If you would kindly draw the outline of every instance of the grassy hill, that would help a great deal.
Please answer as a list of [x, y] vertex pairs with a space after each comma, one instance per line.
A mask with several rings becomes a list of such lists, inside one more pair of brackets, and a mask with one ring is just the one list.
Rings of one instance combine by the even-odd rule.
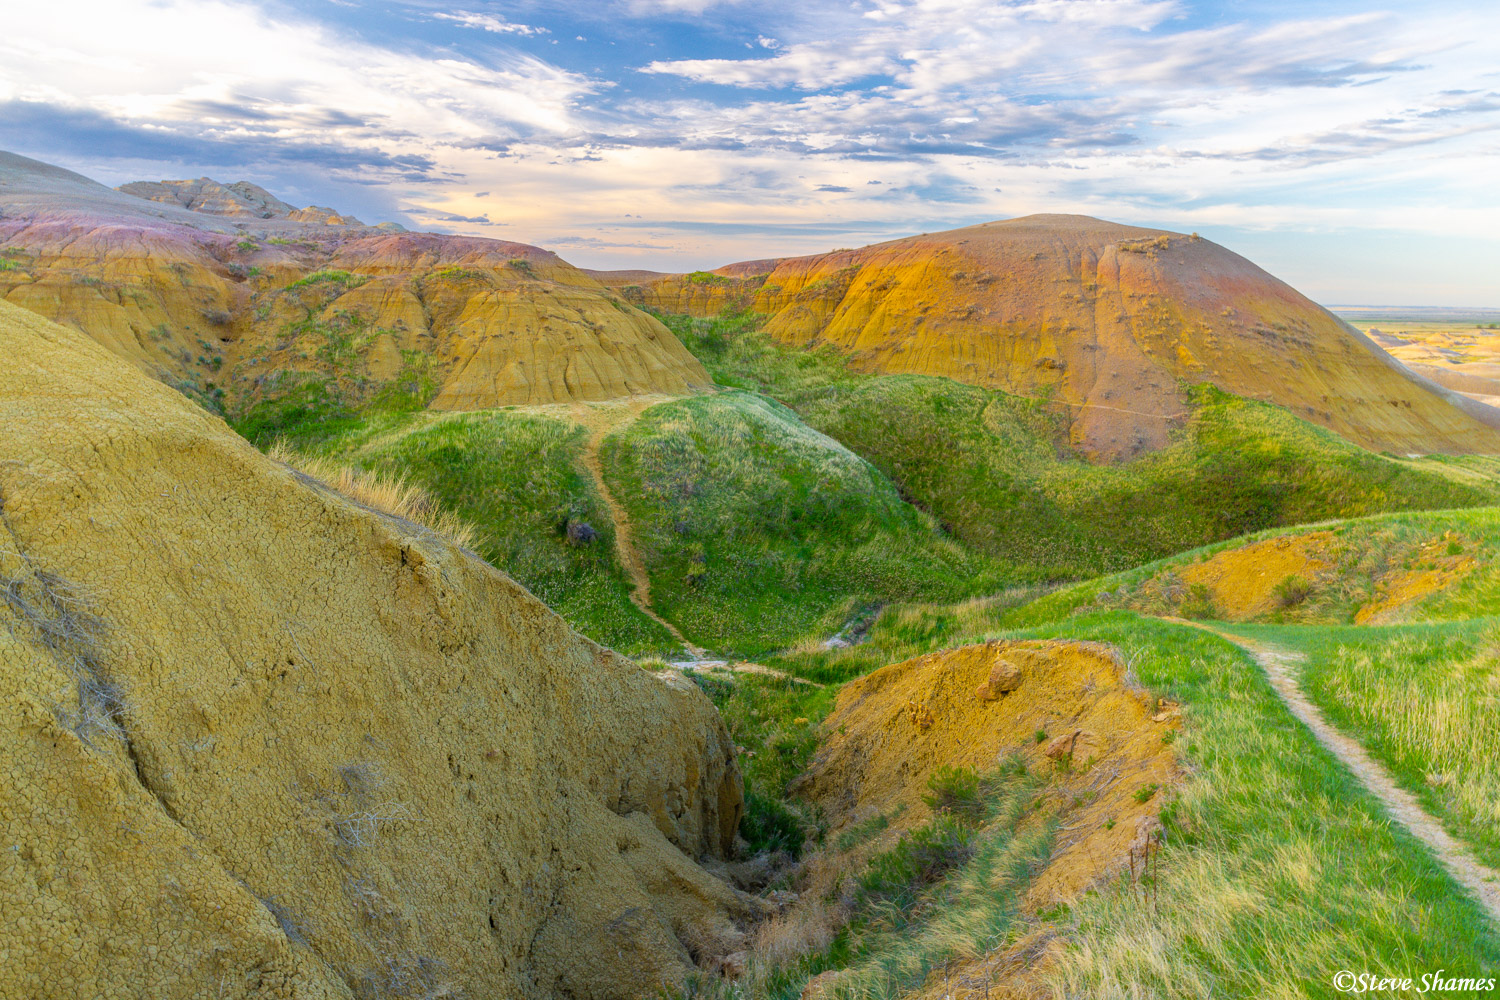
[[748, 313], [715, 318], [661, 317], [721, 383], [753, 389], [785, 403], [813, 428], [828, 434], [887, 474], [906, 498], [928, 512], [974, 549], [1056, 579], [1118, 570], [1199, 545], [1265, 528], [1386, 511], [1474, 506], [1500, 501], [1500, 488], [1486, 476], [1458, 478], [1437, 462], [1419, 466], [1366, 451], [1280, 408], [1238, 398], [1204, 385], [1191, 389], [1192, 407], [1164, 449], [1121, 464], [1090, 464], [1070, 446], [1062, 410], [1041, 399], [1024, 398], [932, 376], [862, 374], [832, 350], [789, 349], [758, 330], [758, 319]]
[[[409, 476], [449, 510], [476, 529], [476, 551], [520, 581], [585, 635], [634, 655], [678, 652], [673, 636], [630, 602], [631, 584], [617, 553], [615, 516], [627, 515], [649, 578], [655, 610], [695, 641], [717, 651], [754, 656], [810, 636], [835, 634], [851, 617], [894, 600], [953, 600], [994, 589], [1019, 570], [967, 549], [903, 499], [881, 472], [771, 400], [745, 392], [715, 394], [652, 405], [602, 441], [598, 458], [620, 512], [609, 507], [584, 459], [592, 432], [579, 421], [595, 411], [554, 407], [440, 414], [388, 403], [357, 410], [339, 402], [310, 389], [249, 410], [238, 426], [266, 446], [275, 441], [363, 469]], [[568, 536], [568, 525], [587, 525], [597, 536], [583, 545]]]
[[[326, 408], [314, 407], [254, 413], [252, 425], [264, 441], [283, 440], [319, 456], [365, 469], [403, 474], [425, 487], [438, 502], [476, 528], [475, 551], [519, 581], [582, 633], [630, 655], [673, 649], [672, 636], [631, 604], [627, 578], [614, 553], [614, 527], [596, 487], [580, 463], [588, 432], [583, 426], [558, 417], [502, 410], [462, 414], [338, 410], [331, 419]], [[565, 529], [578, 521], [598, 532], [592, 544], [571, 544]]]
[[934, 520], [903, 501], [889, 479], [838, 442], [809, 428], [787, 407], [750, 392], [728, 392], [653, 406], [629, 427], [607, 438], [600, 453], [610, 490], [626, 508], [651, 577], [654, 603], [661, 614], [679, 624], [692, 640], [754, 656], [814, 634], [830, 635], [862, 607], [898, 600], [956, 598], [992, 589], [1015, 570], [967, 550], [945, 534]]

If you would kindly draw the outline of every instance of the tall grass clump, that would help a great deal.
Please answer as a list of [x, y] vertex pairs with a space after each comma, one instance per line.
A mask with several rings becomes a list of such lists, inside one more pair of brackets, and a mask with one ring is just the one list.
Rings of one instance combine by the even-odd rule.
[[367, 470], [340, 463], [327, 457], [294, 451], [278, 441], [266, 452], [270, 458], [293, 468], [357, 503], [385, 514], [421, 525], [465, 548], [473, 548], [480, 536], [475, 526], [445, 508], [429, 490], [411, 481], [405, 474]]

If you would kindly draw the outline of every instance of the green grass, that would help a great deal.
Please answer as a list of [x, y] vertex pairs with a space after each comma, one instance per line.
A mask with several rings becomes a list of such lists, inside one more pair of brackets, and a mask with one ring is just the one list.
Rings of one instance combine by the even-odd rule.
[[[1500, 967], [1500, 936], [1419, 842], [1391, 823], [1378, 803], [1285, 710], [1254, 663], [1235, 646], [1206, 633], [1118, 611], [1082, 616], [1036, 628], [951, 635], [953, 642], [999, 636], [1085, 639], [1116, 644], [1147, 689], [1183, 703], [1184, 726], [1175, 742], [1188, 764], [1188, 779], [1168, 794], [1156, 904], [1148, 907], [1128, 880], [1104, 885], [1046, 916], [1064, 929], [1069, 945], [1048, 978], [1063, 995], [1097, 997], [1336, 997], [1333, 975], [1342, 969], [1416, 972], [1461, 968], [1464, 975], [1493, 976]], [[825, 968], [854, 968], [862, 986], [891, 996], [915, 983], [953, 954], [983, 954], [1004, 946], [1032, 924], [1012, 909], [1030, 877], [1023, 860], [1045, 854], [1045, 843], [1005, 833], [992, 844], [994, 855], [963, 832], [972, 828], [950, 809], [935, 824], [858, 874], [862, 893], [854, 922], [833, 942], [776, 970], [762, 970], [741, 993], [747, 997], [795, 997], [805, 979]], [[962, 782], [954, 781], [956, 801], [969, 799]], [[1015, 830], [1014, 823], [988, 821], [999, 831]], [[948, 865], [974, 847], [973, 858]]]
[[1075, 903], [1070, 922], [1075, 943], [1055, 980], [1070, 996], [1338, 996], [1331, 979], [1338, 970], [1495, 970], [1500, 967], [1500, 937], [1421, 845], [1387, 820], [1380, 807], [1280, 704], [1259, 669], [1238, 649], [1212, 635], [1115, 611], [1030, 630], [1027, 635], [1112, 641], [1123, 649], [1143, 684], [1184, 704], [1185, 728], [1179, 742], [1194, 773], [1169, 811], [1157, 910], [1147, 910], [1128, 892], [1106, 890]]
[[[934, 641], [949, 645], [1000, 635], [1079, 638], [1112, 642], [1123, 648], [1143, 685], [1185, 704], [1186, 726], [1179, 740], [1195, 774], [1172, 810], [1158, 913], [1145, 912], [1123, 888], [1087, 896], [1072, 908], [1071, 931], [1077, 944], [1058, 979], [1071, 996], [1157, 995], [1190, 996], [1336, 995], [1330, 977], [1341, 968], [1386, 968], [1396, 955], [1404, 969], [1495, 968], [1500, 964], [1500, 942], [1483, 928], [1482, 918], [1419, 844], [1388, 823], [1379, 807], [1279, 704], [1260, 672], [1242, 652], [1215, 637], [1122, 612], [1084, 616], [1023, 631], [1000, 631], [970, 619], [969, 632], [949, 621], [937, 640], [907, 633], [884, 615], [872, 638], [888, 647], [903, 641], [911, 653]], [[1399, 672], [1390, 689], [1400, 690]]]
[[729, 392], [661, 404], [644, 412], [636, 422], [606, 439], [600, 454], [611, 492], [625, 505], [634, 524], [636, 543], [650, 571], [654, 606], [698, 643], [753, 656], [813, 635], [831, 635], [861, 606], [899, 600], [953, 599], [994, 587], [1005, 572], [996, 562], [972, 556], [945, 534], [934, 521], [908, 505], [876, 469], [829, 438], [809, 429], [794, 413], [774, 402], [746, 392]]
[[336, 381], [310, 373], [277, 372], [263, 396], [230, 417], [229, 423], [241, 435], [260, 447], [267, 447], [277, 439], [284, 439], [297, 450], [304, 450], [364, 426], [363, 418], [348, 402]]
[[797, 856], [807, 840], [820, 841], [823, 834], [821, 817], [804, 802], [789, 797], [789, 785], [808, 766], [817, 743], [817, 726], [832, 708], [836, 689], [798, 684], [786, 679], [742, 673], [731, 680], [695, 673], [689, 675], [715, 703], [735, 744], [745, 750], [738, 759], [745, 778], [747, 812], [740, 831], [754, 851], [781, 849]]
[[1300, 680], [1305, 691], [1337, 726], [1360, 741], [1429, 812], [1443, 821], [1450, 833], [1470, 846], [1482, 863], [1500, 870], [1500, 658], [1500, 623], [1492, 618], [1464, 622], [1379, 628], [1243, 627], [1244, 632], [1305, 653]]
[[[331, 398], [326, 382], [309, 381], [293, 394], [258, 408], [236, 425], [243, 435], [264, 446], [279, 438], [299, 449], [333, 457], [367, 469], [406, 475], [429, 490], [446, 509], [479, 528], [478, 554], [508, 573], [585, 635], [631, 656], [676, 650], [675, 640], [630, 603], [628, 582], [615, 557], [613, 525], [592, 482], [578, 461], [586, 437], [584, 428], [558, 419], [503, 410], [438, 416], [409, 409], [420, 394], [420, 376], [412, 376], [419, 386], [405, 404], [356, 413]], [[588, 545], [570, 545], [564, 532], [569, 520], [586, 522], [599, 536]]]
[[1500, 546], [1500, 509], [1491, 507], [1448, 511], [1403, 512], [1289, 529], [1272, 529], [1198, 548], [1132, 569], [1074, 584], [1015, 607], [997, 608], [989, 618], [993, 626], [1015, 626], [1050, 621], [1081, 610], [1124, 606], [1150, 614], [1213, 618], [1212, 608], [1194, 606], [1195, 596], [1188, 587], [1174, 594], [1180, 568], [1205, 560], [1222, 551], [1269, 538], [1291, 537], [1315, 531], [1334, 534], [1325, 554], [1331, 566], [1304, 599], [1292, 606], [1273, 609], [1270, 616], [1324, 624], [1351, 623], [1355, 612], [1378, 595], [1374, 582], [1383, 575], [1433, 567], [1439, 557], [1471, 555], [1477, 565], [1459, 581], [1414, 603], [1405, 613], [1413, 621], [1461, 620], [1500, 614], [1500, 567], [1487, 555]]
[[[1189, 767], [1185, 784], [1170, 790], [1140, 787], [1141, 796], [1167, 795], [1158, 900], [1149, 908], [1128, 880], [1107, 884], [1044, 916], [1064, 929], [1069, 945], [1048, 978], [1062, 995], [1097, 997], [1336, 997], [1333, 975], [1340, 970], [1463, 970], [1464, 975], [1494, 976], [1500, 968], [1500, 936], [1419, 842], [1391, 823], [1380, 805], [1290, 716], [1250, 657], [1216, 636], [1122, 611], [1096, 612], [1024, 629], [996, 628], [995, 617], [962, 607], [890, 610], [875, 623], [867, 648], [790, 655], [773, 663], [833, 674], [927, 650], [995, 637], [1080, 639], [1112, 643], [1120, 648], [1143, 686], [1183, 704], [1184, 725], [1174, 741]], [[809, 977], [827, 968], [855, 968], [860, 987], [893, 997], [955, 954], [988, 954], [1034, 925], [1012, 909], [1029, 880], [1023, 860], [1045, 853], [1045, 839], [1028, 842], [1009, 833], [959, 864], [946, 863], [974, 846], [959, 815], [975, 797], [965, 776], [957, 774], [934, 789], [934, 800], [951, 803], [936, 825], [857, 874], [862, 894], [854, 922], [826, 945], [771, 969], [761, 968], [740, 990], [744, 998], [793, 998]], [[1269, 637], [1304, 636], [1303, 647], [1345, 651], [1328, 658], [1327, 681], [1309, 671], [1309, 683], [1324, 686], [1325, 708], [1347, 701], [1351, 710], [1381, 685], [1398, 707], [1402, 690], [1413, 691], [1406, 704], [1454, 705], [1475, 733], [1472, 759], [1445, 748], [1458, 761], [1476, 760], [1475, 789], [1491, 788], [1495, 755], [1476, 734], [1490, 733], [1494, 679], [1492, 626], [1479, 623], [1454, 630], [1260, 629]], [[786, 715], [829, 698], [832, 691], [773, 682], [786, 700], [771, 708], [755, 684], [738, 684], [730, 720], [753, 720], [755, 731], [782, 731]], [[879, 815], [833, 848], [846, 851], [884, 827]], [[786, 774], [811, 749], [803, 745], [780, 764]], [[1369, 689], [1337, 686], [1332, 679], [1350, 673]], [[943, 871], [932, 882], [920, 874], [935, 857]], [[1420, 757], [1405, 767], [1410, 777], [1428, 769]]]
[[739, 312], [707, 320], [671, 315], [661, 317], [721, 383], [765, 393], [793, 408], [806, 422], [870, 461], [896, 484], [904, 497], [929, 512], [969, 546], [1061, 580], [1119, 570], [1198, 545], [1266, 528], [1391, 510], [1465, 507], [1497, 502], [1500, 486], [1479, 476], [1460, 483], [1433, 464], [1421, 467], [1369, 453], [1277, 407], [1238, 398], [1204, 385], [1190, 389], [1192, 415], [1167, 449], [1118, 465], [1092, 465], [1070, 451], [1064, 421], [1043, 402], [927, 376], [858, 374], [833, 350], [786, 349], [758, 330], [757, 317]]

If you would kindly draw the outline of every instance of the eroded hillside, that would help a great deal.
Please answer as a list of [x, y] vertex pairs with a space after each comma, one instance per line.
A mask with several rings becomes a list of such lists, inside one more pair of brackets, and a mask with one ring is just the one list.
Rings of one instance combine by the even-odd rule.
[[766, 331], [790, 345], [832, 345], [870, 372], [938, 375], [1049, 402], [1068, 416], [1072, 445], [1096, 457], [1123, 458], [1163, 448], [1190, 408], [1181, 383], [1209, 382], [1239, 396], [1276, 403], [1369, 449], [1407, 453], [1493, 453], [1500, 450], [1500, 412], [1417, 377], [1352, 328], [1248, 261], [1208, 240], [1074, 216], [1032, 216], [820, 255], [733, 265], [718, 271], [654, 277], [600, 275], [632, 300], [663, 311], [710, 315], [730, 305], [767, 315]]
[[76, 329], [157, 378], [232, 414], [268, 400], [311, 398], [358, 405], [384, 395], [403, 406], [461, 410], [507, 405], [607, 399], [649, 392], [683, 394], [710, 382], [704, 370], [664, 327], [550, 252], [522, 244], [475, 238], [405, 233], [308, 217], [205, 214], [169, 198], [159, 202], [122, 194], [55, 167], [0, 153], [0, 298]]
[[737, 949], [761, 905], [705, 874], [694, 861], [726, 854], [743, 808], [733, 746], [711, 704], [688, 682], [650, 673], [579, 636], [508, 577], [425, 529], [357, 506], [262, 456], [217, 420], [73, 331], [0, 303], [0, 349], [8, 363], [0, 391], [0, 625], [0, 813], [7, 817], [0, 861], [0, 907], [6, 913], [0, 995], [35, 997], [626, 997], [650, 992]]

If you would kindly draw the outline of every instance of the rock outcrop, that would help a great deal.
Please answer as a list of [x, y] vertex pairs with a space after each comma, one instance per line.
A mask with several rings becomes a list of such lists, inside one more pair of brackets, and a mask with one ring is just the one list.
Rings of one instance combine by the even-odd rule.
[[225, 185], [206, 177], [193, 180], [166, 180], [155, 182], [132, 182], [119, 186], [116, 190], [148, 200], [181, 205], [188, 210], [215, 215], [267, 219], [276, 218], [330, 225], [364, 226], [359, 220], [331, 209], [313, 206], [300, 210], [280, 200], [260, 186], [243, 181]]
[[654, 675], [579, 636], [504, 574], [422, 528], [357, 506], [266, 458], [186, 398], [144, 376], [80, 334], [3, 302], [0, 309], [0, 741], [0, 954], [0, 996], [37, 998], [316, 997], [638, 997], [739, 949], [756, 905], [695, 865], [729, 850], [743, 806], [733, 746], [711, 703], [677, 674]]
[[1095, 458], [1118, 459], [1165, 447], [1186, 406], [1180, 382], [1211, 382], [1237, 395], [1277, 403], [1370, 449], [1399, 452], [1500, 453], [1500, 411], [1454, 393], [1406, 369], [1359, 332], [1240, 256], [1198, 237], [1119, 225], [1079, 216], [1038, 215], [820, 255], [731, 265], [717, 271], [639, 279], [602, 273], [600, 277], [640, 304], [706, 316], [734, 304], [768, 315], [767, 331], [788, 344], [835, 346], [867, 371], [937, 375], [1049, 401], [1069, 413], [1073, 445]]
[[524, 244], [364, 227], [350, 220], [298, 219], [297, 212], [254, 186], [190, 182], [182, 189], [160, 185], [152, 199], [133, 197], [36, 161], [0, 153], [0, 298], [77, 329], [157, 378], [232, 412], [314, 380], [358, 403], [393, 385], [440, 410], [598, 400], [650, 393], [681, 395], [712, 383], [708, 374], [665, 327], [554, 254]]

